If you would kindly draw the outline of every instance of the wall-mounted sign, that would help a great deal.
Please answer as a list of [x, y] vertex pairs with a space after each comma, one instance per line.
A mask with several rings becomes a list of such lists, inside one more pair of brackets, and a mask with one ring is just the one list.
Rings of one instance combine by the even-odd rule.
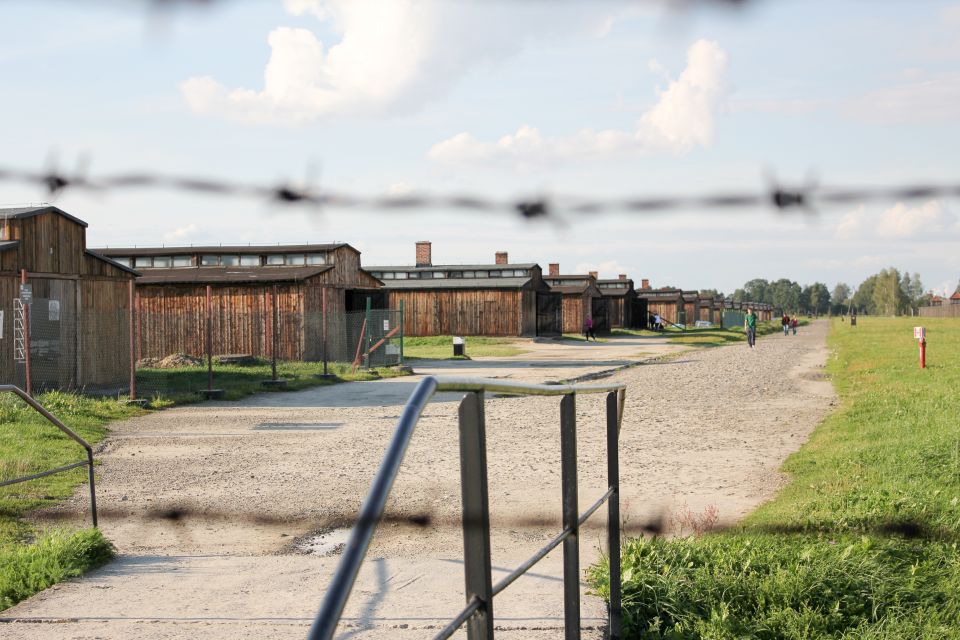
[[20, 297], [21, 301], [24, 305], [32, 303], [32, 284], [20, 284]]

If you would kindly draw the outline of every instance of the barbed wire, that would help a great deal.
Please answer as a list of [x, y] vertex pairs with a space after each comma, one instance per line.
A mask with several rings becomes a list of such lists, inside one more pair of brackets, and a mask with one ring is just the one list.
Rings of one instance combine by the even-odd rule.
[[327, 208], [351, 208], [375, 210], [408, 210], [443, 209], [479, 213], [510, 213], [525, 219], [548, 218], [556, 214], [603, 214], [618, 213], [651, 214], [682, 210], [738, 210], [767, 207], [780, 212], [814, 212], [821, 206], [855, 204], [881, 201], [896, 202], [945, 198], [960, 196], [960, 184], [922, 184], [887, 187], [840, 188], [821, 187], [813, 184], [792, 188], [773, 184], [765, 191], [663, 197], [651, 196], [596, 198], [581, 198], [562, 196], [544, 196], [514, 199], [498, 199], [465, 194], [443, 194], [416, 192], [394, 195], [361, 195], [316, 188], [301, 188], [289, 183], [258, 185], [209, 178], [141, 173], [116, 174], [93, 179], [80, 174], [72, 175], [57, 171], [34, 172], [0, 167], [0, 182], [15, 182], [38, 185], [51, 200], [68, 190], [109, 191], [156, 188], [215, 196], [246, 197], [288, 204], [298, 204]]

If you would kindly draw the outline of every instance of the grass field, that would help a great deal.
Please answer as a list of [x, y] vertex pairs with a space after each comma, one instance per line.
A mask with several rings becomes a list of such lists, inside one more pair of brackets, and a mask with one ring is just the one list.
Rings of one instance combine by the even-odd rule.
[[[634, 540], [625, 545], [623, 555], [624, 604], [628, 638], [959, 638], [960, 634], [960, 436], [960, 320], [923, 319], [928, 332], [928, 369], [920, 370], [911, 328], [918, 319], [862, 319], [856, 330], [836, 321], [829, 339], [833, 354], [827, 366], [841, 400], [840, 408], [817, 427], [809, 442], [783, 465], [793, 479], [779, 495], [732, 530], [683, 539]], [[595, 590], [606, 596], [608, 583], [603, 563], [589, 570]]]
[[[53, 505], [72, 495], [74, 488], [86, 482], [86, 468], [81, 467], [67, 472], [0, 488], [0, 611], [63, 579], [78, 575], [105, 562], [112, 554], [110, 543], [95, 530], [40, 532], [22, 519], [30, 510]], [[1, 394], [0, 399], [0, 481], [43, 471], [85, 459], [85, 451], [13, 394]], [[37, 395], [37, 401], [92, 445], [106, 437], [108, 422], [144, 414], [145, 410], [114, 399], [99, 399], [68, 393], [51, 392]], [[202, 399], [195, 389], [206, 388], [206, 367], [185, 367], [177, 369], [150, 369], [137, 371], [141, 389], [163, 389], [163, 395], [154, 396], [150, 406], [159, 408]], [[287, 391], [354, 380], [367, 380], [406, 374], [393, 369], [357, 370], [341, 363], [332, 364], [329, 370], [337, 378], [323, 379], [312, 377], [322, 371], [322, 363], [278, 362], [278, 376], [289, 379]], [[214, 365], [215, 387], [224, 389], [229, 400], [264, 391], [260, 382], [271, 377], [269, 363], [249, 366]]]
[[[196, 366], [171, 369], [137, 369], [138, 395], [151, 400], [151, 406], [158, 408], [203, 400], [200, 391], [207, 388], [207, 366]], [[316, 377], [323, 373], [323, 364], [319, 362], [280, 361], [277, 365], [277, 377], [287, 380], [287, 387], [279, 391], [294, 391], [312, 387], [329, 385], [347, 381], [361, 381], [408, 375], [395, 368], [353, 369], [349, 363], [329, 363], [327, 372], [335, 377], [328, 378]], [[266, 390], [261, 383], [271, 378], [272, 372], [270, 362], [265, 360], [255, 365], [213, 365], [213, 387], [224, 390], [224, 399], [233, 400]]]
[[[427, 337], [404, 337], [404, 358], [435, 359], [453, 359], [452, 336], [431, 336]], [[467, 357], [484, 356], [498, 357], [519, 355], [525, 352], [520, 342], [510, 338], [480, 337], [468, 337], [464, 338]]]

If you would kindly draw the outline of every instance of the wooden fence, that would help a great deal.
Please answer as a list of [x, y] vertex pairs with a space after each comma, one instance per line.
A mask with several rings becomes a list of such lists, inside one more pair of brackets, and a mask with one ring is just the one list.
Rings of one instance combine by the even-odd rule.
[[951, 304], [947, 305], [939, 306], [919, 307], [919, 315], [922, 317], [960, 317], [960, 304]]

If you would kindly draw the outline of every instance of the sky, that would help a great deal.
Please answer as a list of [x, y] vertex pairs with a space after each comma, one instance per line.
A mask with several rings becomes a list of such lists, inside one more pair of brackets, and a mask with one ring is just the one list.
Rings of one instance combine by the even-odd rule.
[[[7, 0], [0, 27], [0, 168], [86, 170], [90, 178], [129, 171], [216, 178], [251, 185], [295, 184], [364, 196], [417, 193], [468, 194], [503, 200], [559, 196], [599, 199], [767, 191], [772, 184], [881, 187], [957, 181], [960, 158], [960, 2], [771, 0], [736, 3], [704, 2], [396, 0], [224, 0], [208, 3], [172, 3], [173, 11], [134, 1]], [[956, 199], [866, 202], [786, 214], [766, 209], [672, 211], [660, 214], [568, 214], [555, 221], [529, 222], [512, 215], [436, 209], [407, 211], [289, 206], [257, 197], [227, 197], [149, 189], [87, 191], [67, 189], [52, 202], [88, 223], [88, 246], [347, 242], [361, 250], [363, 265], [413, 264], [415, 240], [432, 240], [434, 264], [490, 262], [501, 249], [515, 262], [560, 263], [562, 272], [648, 278], [652, 285], [732, 291], [754, 277], [855, 285], [886, 266], [919, 273], [926, 288], [951, 293], [960, 278], [960, 213]], [[37, 185], [0, 181], [0, 206], [52, 201]]]

